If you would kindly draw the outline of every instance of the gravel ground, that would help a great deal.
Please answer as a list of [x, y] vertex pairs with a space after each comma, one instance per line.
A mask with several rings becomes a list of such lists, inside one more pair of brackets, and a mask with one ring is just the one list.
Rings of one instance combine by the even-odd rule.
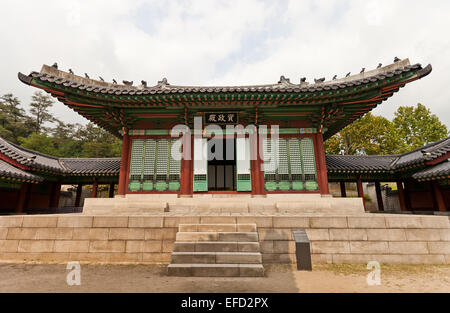
[[206, 292], [237, 293], [253, 292], [257, 293], [338, 292], [439, 292], [450, 293], [450, 265], [395, 265], [381, 266], [381, 286], [368, 286], [365, 279], [369, 272], [363, 265], [315, 265], [313, 272], [297, 272], [293, 266], [287, 265], [283, 266], [279, 265], [266, 266], [266, 277], [260, 278], [189, 278], [167, 277], [165, 265], [81, 265], [81, 286], [68, 286], [66, 279], [70, 271], [66, 269], [66, 264], [0, 264], [0, 292], [142, 292], [163, 293], [167, 292], [186, 293]]

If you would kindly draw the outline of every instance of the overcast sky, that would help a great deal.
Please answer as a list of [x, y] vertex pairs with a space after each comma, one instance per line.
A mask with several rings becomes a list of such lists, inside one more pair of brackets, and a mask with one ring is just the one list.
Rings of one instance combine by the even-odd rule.
[[[17, 72], [28, 73], [33, 70], [39, 71], [43, 63], [50, 65], [57, 61], [62, 70], [73, 69], [77, 75], [87, 73], [96, 80], [100, 74], [106, 80], [146, 80], [150, 86], [165, 76], [171, 84], [188, 85], [223, 85], [276, 83], [282, 74], [298, 84], [300, 77], [306, 76], [309, 82], [321, 77], [329, 79], [336, 74], [342, 78], [347, 72], [358, 73], [364, 66], [369, 70], [375, 68], [379, 62], [385, 64], [392, 63], [394, 57], [410, 58], [411, 63], [432, 64], [433, 72], [427, 77], [408, 85], [372, 112], [391, 118], [399, 105], [414, 105], [420, 102], [428, 107], [450, 127], [450, 114], [448, 108], [450, 97], [450, 1], [388, 0], [365, 1], [357, 0], [287, 0], [283, 1], [233, 0], [162, 1], [148, 0], [125, 1], [111, 0], [68, 1], [54, 0], [24, 1], [2, 1], [0, 16], [0, 94], [11, 92], [18, 96], [26, 108], [35, 89], [18, 81]], [[67, 122], [87, 123], [85, 119], [58, 101], [53, 110], [55, 116]]]

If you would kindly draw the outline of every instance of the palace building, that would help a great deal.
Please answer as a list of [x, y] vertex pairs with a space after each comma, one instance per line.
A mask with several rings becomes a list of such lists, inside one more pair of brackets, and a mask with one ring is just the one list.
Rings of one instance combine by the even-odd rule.
[[[19, 73], [19, 79], [26, 84], [44, 90], [81, 115], [123, 140], [118, 195], [137, 194], [176, 194], [182, 196], [221, 193], [232, 194], [245, 193], [253, 195], [314, 193], [325, 195], [329, 194], [327, 168], [323, 142], [343, 128], [370, 111], [407, 84], [428, 75], [431, 71], [431, 66], [412, 65], [405, 59], [384, 67], [340, 79], [329, 81], [317, 80], [312, 85], [303, 80], [298, 85], [283, 77], [276, 84], [247, 86], [201, 87], [171, 85], [165, 78], [150, 88], [144, 81], [138, 87], [125, 80], [123, 85], [80, 77], [46, 65], [39, 71], [26, 75]], [[205, 129], [210, 124], [220, 125], [223, 129], [223, 136], [218, 136], [204, 131], [200, 136], [184, 139], [183, 146], [192, 147], [189, 158], [184, 150], [182, 160], [174, 158], [171, 152], [178, 139], [171, 130], [178, 125], [185, 125], [193, 132], [195, 118], [199, 119]], [[250, 157], [248, 134], [239, 139], [239, 128], [228, 127], [239, 125], [246, 127], [254, 125], [254, 131], [265, 136], [264, 140], [258, 140], [259, 151], [254, 158]], [[263, 169], [267, 152], [271, 150], [271, 131], [273, 126], [277, 126], [278, 143], [276, 167]], [[211, 154], [213, 142], [224, 147], [224, 158], [216, 158]], [[208, 157], [202, 156], [204, 149], [209, 150]]]
[[[329, 182], [340, 182], [341, 196], [346, 197], [345, 182], [356, 182], [359, 197], [364, 198], [362, 182], [375, 182], [379, 210], [383, 210], [379, 182], [397, 182], [400, 204], [403, 211], [420, 210], [446, 210], [450, 201], [448, 189], [448, 163], [450, 144], [448, 139], [402, 155], [394, 156], [355, 156], [325, 155], [323, 141], [330, 137], [377, 106], [407, 84], [426, 76], [432, 71], [431, 66], [411, 65], [407, 58], [384, 67], [331, 81], [317, 80], [311, 84], [302, 79], [298, 85], [283, 77], [276, 84], [248, 86], [202, 87], [170, 85], [165, 78], [150, 88], [144, 80], [138, 87], [127, 81], [122, 85], [89, 79], [59, 70], [56, 66], [43, 65], [41, 72], [32, 72], [28, 75], [18, 74], [19, 79], [28, 85], [44, 90], [81, 115], [123, 140], [121, 158], [89, 159], [58, 158], [37, 153], [0, 139], [1, 174], [2, 192], [6, 200], [3, 209], [13, 209], [18, 212], [25, 208], [52, 208], [57, 206], [61, 184], [78, 185], [75, 205], [79, 207], [82, 185], [93, 185], [92, 198], [96, 198], [98, 184], [109, 184], [111, 198], [148, 199], [149, 195], [188, 198], [245, 196], [252, 198], [278, 198], [288, 196], [330, 197]], [[114, 185], [118, 183], [118, 191], [114, 193]]]

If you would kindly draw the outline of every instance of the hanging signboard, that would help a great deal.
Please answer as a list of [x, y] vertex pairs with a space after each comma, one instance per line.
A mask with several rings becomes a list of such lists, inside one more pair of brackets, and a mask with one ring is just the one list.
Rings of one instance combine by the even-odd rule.
[[238, 124], [238, 113], [234, 112], [214, 112], [212, 113], [204, 113], [204, 119], [205, 124], [214, 124], [231, 125]]

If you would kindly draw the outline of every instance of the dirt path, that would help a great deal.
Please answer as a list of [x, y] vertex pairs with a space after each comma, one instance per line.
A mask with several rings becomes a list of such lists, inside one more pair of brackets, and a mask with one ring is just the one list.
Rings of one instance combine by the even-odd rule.
[[154, 265], [81, 265], [81, 286], [67, 286], [66, 277], [70, 271], [66, 269], [66, 265], [58, 264], [0, 264], [0, 292], [176, 292], [188, 293], [195, 292], [220, 292], [224, 293], [255, 292], [295, 293], [300, 292], [445, 292], [450, 293], [450, 266], [383, 266], [381, 270], [381, 277], [382, 285], [370, 287], [366, 282], [366, 277], [369, 272], [364, 266], [352, 265], [345, 266], [329, 265], [314, 266], [314, 272], [297, 272], [290, 266], [266, 266], [266, 277], [262, 278], [179, 278], [166, 276], [166, 267]]

